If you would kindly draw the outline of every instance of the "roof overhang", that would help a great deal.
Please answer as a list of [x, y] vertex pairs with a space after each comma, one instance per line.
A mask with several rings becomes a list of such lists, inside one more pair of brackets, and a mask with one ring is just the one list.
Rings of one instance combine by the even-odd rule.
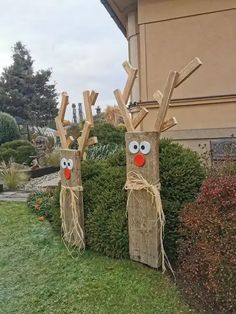
[[137, 0], [100, 0], [115, 22], [125, 36], [127, 35], [127, 31], [128, 13], [136, 9], [137, 7]]

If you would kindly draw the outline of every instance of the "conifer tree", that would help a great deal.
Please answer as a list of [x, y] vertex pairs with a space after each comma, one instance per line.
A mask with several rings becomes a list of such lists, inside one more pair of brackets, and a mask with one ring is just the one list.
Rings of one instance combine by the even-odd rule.
[[27, 121], [29, 124], [39, 126], [45, 126], [57, 115], [57, 96], [55, 86], [56, 85], [49, 82], [52, 74], [51, 70], [41, 70], [35, 73], [33, 69], [33, 61], [29, 51], [21, 42], [17, 42], [13, 48], [13, 64], [5, 68], [0, 79], [0, 111], [6, 112], [15, 117], [19, 117]]

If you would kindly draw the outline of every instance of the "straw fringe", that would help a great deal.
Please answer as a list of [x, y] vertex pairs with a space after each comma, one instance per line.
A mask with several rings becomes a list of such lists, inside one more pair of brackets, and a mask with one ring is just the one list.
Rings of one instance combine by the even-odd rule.
[[164, 247], [163, 241], [164, 235], [165, 217], [162, 205], [160, 194], [160, 183], [154, 184], [150, 184], [142, 175], [132, 171], [127, 174], [127, 180], [125, 186], [125, 190], [130, 190], [128, 194], [127, 205], [127, 209], [131, 194], [136, 190], [144, 190], [151, 196], [152, 202], [154, 204], [156, 211], [156, 224], [160, 222], [160, 235], [161, 255], [161, 266], [162, 272], [163, 274], [166, 270], [166, 263], [174, 276], [174, 273], [167, 256], [165, 252]]
[[[66, 246], [66, 242], [73, 246], [79, 247], [79, 249], [83, 249], [85, 248], [84, 237], [84, 233], [82, 227], [80, 226], [78, 213], [77, 208], [76, 200], [78, 200], [78, 197], [75, 192], [79, 191], [83, 191], [83, 190], [82, 186], [71, 187], [67, 187], [62, 185], [61, 187], [60, 200], [60, 214], [62, 222], [62, 225], [63, 239]], [[67, 205], [67, 193], [68, 191], [71, 199], [71, 205], [70, 203], [72, 218], [70, 224], [66, 224], [68, 210]]]

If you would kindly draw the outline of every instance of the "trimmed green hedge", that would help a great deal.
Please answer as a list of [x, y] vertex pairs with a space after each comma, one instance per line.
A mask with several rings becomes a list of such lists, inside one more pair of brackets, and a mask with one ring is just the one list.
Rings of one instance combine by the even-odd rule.
[[[128, 257], [128, 237], [126, 208], [127, 194], [124, 188], [126, 177], [126, 164], [125, 151], [123, 150], [116, 153], [105, 161], [94, 161], [84, 162], [82, 166], [82, 175], [84, 190], [85, 221], [87, 244], [92, 249], [112, 257], [123, 258]], [[161, 140], [160, 149], [161, 196], [166, 217], [165, 236], [164, 240], [165, 244], [166, 252], [171, 262], [175, 264], [177, 257], [177, 242], [180, 238], [179, 229], [179, 213], [182, 206], [186, 203], [195, 198], [198, 192], [205, 175], [205, 171], [201, 164], [199, 156], [196, 153], [184, 148], [178, 144], [172, 143], [168, 140]]]
[[[84, 161], [82, 164], [82, 175], [85, 218], [85, 230], [87, 246], [96, 251], [111, 257], [120, 258], [128, 258], [128, 232], [126, 206], [127, 198], [127, 193], [124, 189], [126, 178], [126, 165], [125, 150], [120, 150], [105, 160], [100, 160]], [[179, 213], [182, 206], [187, 202], [194, 199], [198, 192], [205, 174], [199, 158], [197, 154], [177, 144], [174, 144], [167, 140], [162, 140], [160, 148], [161, 196], [166, 217], [165, 236], [164, 242], [167, 254], [172, 264], [176, 262], [177, 254], [177, 242], [180, 238], [179, 229]], [[57, 206], [59, 206], [58, 197], [57, 195]], [[59, 214], [59, 210], [52, 209]]]
[[95, 122], [94, 128], [91, 131], [91, 136], [96, 136], [98, 139], [98, 143], [101, 145], [113, 144], [124, 145], [125, 143], [125, 128], [121, 127], [116, 127], [109, 123], [107, 123], [102, 121], [100, 122]]
[[30, 165], [32, 158], [31, 156], [35, 156], [36, 154], [36, 150], [35, 148], [30, 142], [22, 140], [14, 140], [16, 141], [7, 142], [1, 145], [0, 148], [0, 160], [5, 160], [3, 161], [8, 162], [11, 158], [17, 163]]
[[20, 135], [18, 127], [15, 119], [10, 115], [6, 113], [2, 112], [0, 112], [0, 145], [6, 142], [18, 139], [20, 138]]

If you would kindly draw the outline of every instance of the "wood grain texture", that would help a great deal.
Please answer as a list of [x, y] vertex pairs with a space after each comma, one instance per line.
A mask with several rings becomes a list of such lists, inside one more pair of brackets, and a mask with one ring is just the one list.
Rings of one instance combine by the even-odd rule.
[[122, 95], [121, 91], [117, 89], [117, 90], [114, 91], [114, 94], [118, 105], [126, 127], [127, 129], [127, 131], [134, 131], [134, 128], [132, 123], [131, 118], [125, 103]]
[[178, 77], [178, 73], [174, 71], [171, 71], [169, 74], [165, 87], [161, 104], [160, 108], [158, 112], [156, 121], [154, 127], [154, 129], [158, 132], [162, 131], [161, 130], [161, 127], [164, 121], [170, 102], [173, 92], [175, 85], [175, 83]]
[[67, 149], [68, 147], [68, 145], [66, 137], [66, 132], [64, 128], [63, 127], [62, 123], [59, 118], [60, 117], [56, 117], [55, 120], [57, 131], [57, 133], [60, 139], [61, 145], [61, 146], [63, 149]]
[[161, 128], [161, 132], [163, 132], [171, 128], [177, 124], [178, 123], [175, 117], [173, 117], [169, 119], [163, 123]]
[[94, 106], [96, 102], [98, 95], [98, 93], [93, 90], [92, 90], [90, 94], [89, 101], [90, 99], [90, 106]]
[[202, 64], [201, 60], [199, 58], [195, 57], [192, 61], [185, 66], [182, 70], [178, 72], [179, 74], [175, 84], [175, 87], [179, 86], [182, 83], [192, 74], [199, 68]]
[[90, 122], [86, 121], [85, 122], [83, 128], [81, 137], [80, 137], [78, 142], [79, 144], [79, 149], [81, 157], [82, 159], [83, 157], [83, 155], [88, 141], [89, 135], [90, 130], [92, 126]]
[[144, 119], [147, 115], [148, 114], [148, 110], [146, 108], [142, 108], [139, 112], [135, 117], [132, 122], [132, 123], [135, 130]]
[[[79, 224], [84, 232], [84, 219], [83, 196], [83, 192], [76, 190], [76, 187], [82, 186], [81, 175], [81, 168], [80, 153], [76, 150], [66, 149], [60, 151], [61, 158], [71, 159], [73, 162], [73, 168], [71, 171], [71, 176], [70, 180], [66, 180], [64, 174], [64, 170], [60, 166], [61, 185], [67, 188], [75, 188], [74, 192], [76, 195], [76, 208], [78, 216]], [[68, 231], [71, 227], [72, 215], [71, 201], [71, 196], [68, 189], [66, 193], [66, 198], [67, 196], [65, 208], [61, 209], [65, 212], [65, 214], [67, 229]], [[80, 241], [75, 231], [73, 232], [73, 236], [71, 239], [71, 243], [79, 243]]]
[[62, 98], [60, 106], [58, 115], [61, 122], [63, 122], [65, 115], [66, 109], [69, 102], [69, 97], [67, 93], [68, 92], [63, 92], [62, 94]]
[[86, 119], [85, 120], [89, 122], [93, 127], [93, 122], [92, 109], [90, 103], [90, 93], [88, 90], [83, 92], [84, 105], [85, 111], [85, 115]]
[[137, 75], [138, 70], [134, 68], [126, 61], [123, 64], [123, 66], [128, 75], [128, 78], [126, 83], [122, 94], [123, 98], [125, 104], [127, 104], [129, 98], [131, 94], [132, 89]]
[[[129, 253], [131, 259], [148, 265], [155, 268], [159, 267], [161, 262], [160, 255], [160, 227], [157, 221], [157, 212], [151, 197], [145, 190], [136, 190], [129, 194], [129, 189], [128, 192], [129, 200], [127, 204], [129, 233]], [[159, 181], [159, 132], [128, 132], [126, 135], [126, 148], [127, 174], [134, 172], [140, 174], [151, 184], [157, 184]], [[129, 153], [129, 143], [136, 140], [139, 144], [142, 141], [148, 141], [151, 146], [151, 151], [145, 157], [145, 165], [142, 167], [137, 167], [134, 163], [135, 154]]]
[[63, 126], [64, 119], [67, 106], [69, 101], [69, 97], [67, 93], [65, 92], [62, 93], [62, 98], [60, 108], [58, 114], [58, 115], [55, 119], [56, 126], [57, 130], [57, 133], [60, 139], [61, 145], [63, 149], [67, 149], [68, 147], [68, 142], [66, 136], [66, 132]]

